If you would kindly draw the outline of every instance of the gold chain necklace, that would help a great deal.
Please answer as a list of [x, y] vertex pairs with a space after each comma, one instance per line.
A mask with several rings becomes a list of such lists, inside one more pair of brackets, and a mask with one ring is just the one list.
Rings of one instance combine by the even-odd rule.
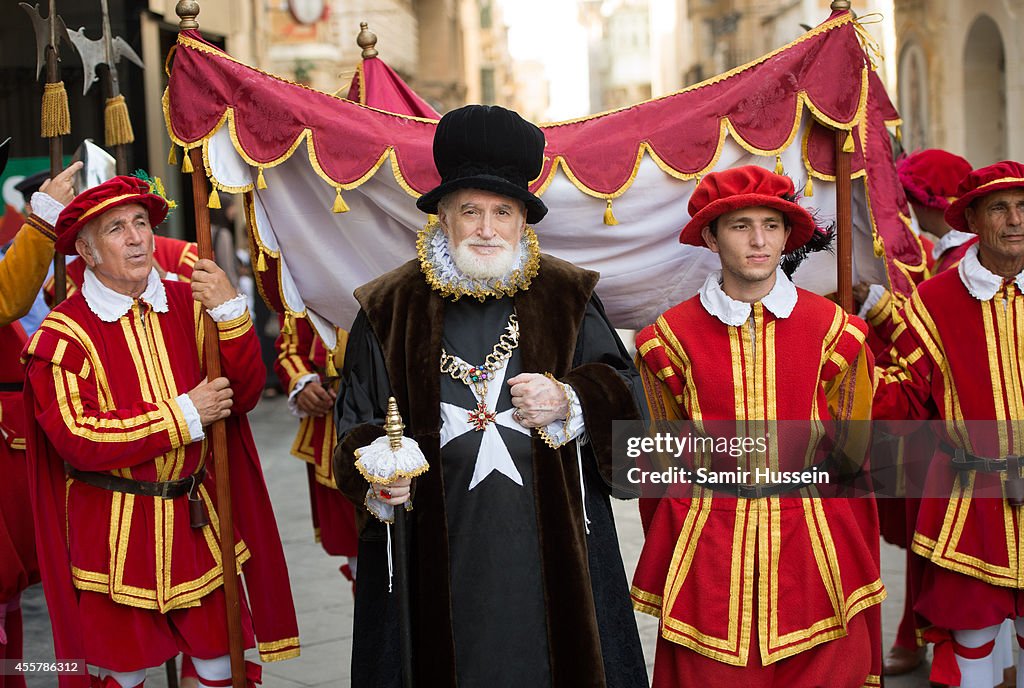
[[461, 362], [442, 348], [440, 366], [440, 372], [451, 376], [454, 380], [462, 382], [473, 389], [479, 401], [475, 410], [468, 411], [468, 419], [475, 431], [481, 431], [496, 420], [496, 412], [489, 409], [485, 403], [488, 390], [488, 383], [495, 378], [496, 371], [503, 367], [519, 344], [519, 327], [516, 315], [512, 313], [509, 318], [505, 331], [480, 366], [474, 366]]

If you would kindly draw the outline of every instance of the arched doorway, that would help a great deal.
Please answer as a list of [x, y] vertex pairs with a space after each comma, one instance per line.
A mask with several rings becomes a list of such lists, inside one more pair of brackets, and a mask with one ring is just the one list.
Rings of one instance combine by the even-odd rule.
[[1002, 38], [998, 27], [991, 17], [983, 14], [976, 19], [969, 30], [964, 48], [964, 87], [966, 156], [974, 166], [982, 166], [1007, 159], [1006, 75], [1005, 54]]
[[900, 57], [898, 76], [899, 109], [903, 121], [902, 132], [904, 148], [909, 151], [919, 150], [930, 147], [929, 124], [929, 83], [924, 52], [918, 42], [909, 42], [903, 50]]

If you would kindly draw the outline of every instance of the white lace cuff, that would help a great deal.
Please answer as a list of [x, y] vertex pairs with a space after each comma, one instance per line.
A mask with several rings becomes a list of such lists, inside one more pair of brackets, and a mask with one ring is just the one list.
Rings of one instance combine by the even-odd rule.
[[56, 225], [60, 213], [65, 206], [49, 195], [43, 192], [38, 191], [32, 194], [30, 201], [33, 213], [52, 227]]
[[584, 445], [587, 441], [585, 430], [585, 421], [581, 404], [575, 390], [568, 384], [560, 383], [570, 401], [570, 420], [567, 428], [562, 420], [556, 420], [545, 427], [546, 432], [556, 444], [561, 445], [571, 440], [579, 438]]
[[211, 317], [216, 322], [225, 322], [240, 317], [246, 312], [247, 304], [245, 295], [241, 294], [236, 294], [236, 296], [207, 311]]
[[886, 286], [878, 284], [871, 284], [868, 295], [857, 314], [861, 319], [866, 319], [868, 314], [878, 303], [887, 292]]
[[310, 373], [301, 377], [296, 381], [292, 390], [288, 398], [288, 409], [293, 415], [299, 418], [305, 418], [308, 414], [300, 409], [297, 404], [297, 399], [299, 394], [307, 384], [314, 381], [319, 382], [321, 377], [316, 373]]
[[198, 411], [188, 394], [182, 394], [176, 397], [177, 402], [182, 411], [190, 436], [192, 442], [202, 440], [205, 436], [205, 434]]

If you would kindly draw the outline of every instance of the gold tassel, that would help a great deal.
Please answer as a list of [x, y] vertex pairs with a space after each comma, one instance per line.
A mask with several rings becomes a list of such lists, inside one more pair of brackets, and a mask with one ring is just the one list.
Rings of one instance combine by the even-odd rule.
[[804, 197], [813, 197], [813, 179], [809, 174], [804, 190], [804, 194], [803, 192]]
[[133, 143], [135, 139], [127, 106], [123, 95], [119, 95], [113, 98], [107, 99], [104, 112], [105, 130], [105, 142], [108, 147]]
[[263, 167], [259, 167], [258, 171], [257, 186], [258, 189], [268, 189], [267, 184], [264, 177], [264, 171]]
[[851, 132], [848, 133], [843, 145], [843, 149], [842, 149], [844, 153], [853, 153], [855, 150], [855, 145], [851, 130]]
[[895, 128], [895, 139], [897, 143], [902, 143], [901, 125], [897, 125]]
[[281, 333], [286, 335], [290, 335], [294, 333], [294, 326], [292, 325], [293, 315], [287, 314], [284, 319], [284, 322], [281, 329]]
[[62, 80], [54, 83], [45, 83], [42, 101], [41, 118], [41, 135], [44, 139], [70, 134], [70, 117], [67, 94]]
[[267, 266], [263, 252], [260, 249], [256, 263], [256, 270], [259, 272], [264, 272], [267, 270]]
[[882, 258], [885, 254], [884, 246], [880, 237], [875, 233], [873, 240], [873, 249], [875, 257]]
[[182, 172], [189, 174], [193, 173], [194, 169], [190, 158], [191, 158], [190, 154], [188, 150], [183, 150], [183, 155]]
[[326, 366], [326, 373], [329, 378], [333, 378], [338, 376], [337, 368], [336, 368], [334, 360], [334, 351], [329, 351], [327, 355]]
[[776, 154], [775, 174], [780, 175], [784, 174], [784, 169], [782, 161], [780, 154]]
[[341, 188], [336, 186], [336, 197], [332, 209], [334, 213], [344, 213], [349, 211], [350, 209], [344, 200], [341, 194]]
[[209, 209], [219, 209], [222, 207], [221, 204], [216, 186], [213, 186], [211, 192], [209, 196], [207, 205]]
[[172, 141], [170, 148], [167, 161], [168, 165], [176, 166], [178, 163], [176, 153], [176, 147]]
[[610, 226], [614, 226], [619, 224], [618, 220], [614, 216], [612, 208], [612, 199], [608, 198], [606, 202], [606, 208], [604, 214], [603, 220], [604, 224]]

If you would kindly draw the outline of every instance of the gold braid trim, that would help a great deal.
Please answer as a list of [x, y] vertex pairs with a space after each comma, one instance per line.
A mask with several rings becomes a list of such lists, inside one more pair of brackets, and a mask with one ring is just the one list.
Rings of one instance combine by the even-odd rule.
[[518, 290], [527, 290], [539, 270], [540, 248], [536, 234], [531, 227], [526, 226], [524, 232], [526, 243], [527, 257], [521, 269], [514, 270], [506, 279], [495, 282], [490, 286], [478, 286], [470, 290], [459, 284], [452, 284], [439, 277], [429, 256], [431, 238], [436, 231], [443, 231], [437, 221], [431, 221], [417, 235], [417, 252], [422, 271], [430, 287], [443, 297], [457, 300], [464, 296], [471, 296], [482, 302], [488, 297], [513, 296]]

